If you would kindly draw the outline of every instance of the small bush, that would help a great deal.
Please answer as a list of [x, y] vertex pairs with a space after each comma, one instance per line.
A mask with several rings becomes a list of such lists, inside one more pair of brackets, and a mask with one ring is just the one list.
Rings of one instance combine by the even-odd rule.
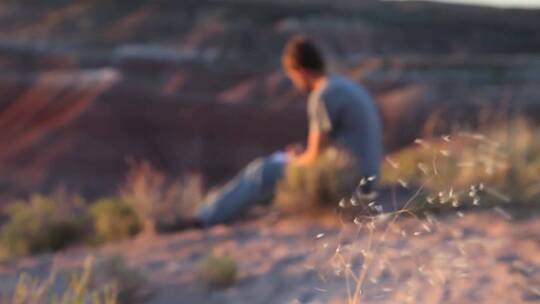
[[94, 203], [90, 208], [90, 213], [93, 219], [93, 225], [96, 241], [101, 242], [114, 241], [130, 237], [138, 233], [141, 229], [141, 225], [137, 216], [137, 215], [131, 206], [121, 199], [111, 198], [105, 198]]
[[201, 202], [203, 197], [202, 182], [201, 177], [197, 175], [191, 176], [187, 178], [182, 182], [168, 182], [165, 175], [154, 168], [147, 161], [143, 163], [132, 167], [128, 174], [126, 182], [122, 188], [121, 194], [123, 199], [133, 207], [142, 222], [144, 229], [148, 232], [157, 232], [174, 230], [175, 226], [179, 219], [189, 215], [193, 214], [197, 204]]
[[2, 228], [0, 234], [0, 244], [5, 254], [11, 256], [18, 256], [32, 253], [36, 253], [59, 250], [80, 239], [83, 233], [84, 223], [85, 219], [80, 207], [81, 202], [78, 198], [73, 198], [69, 201], [55, 197], [47, 197], [40, 195], [33, 195], [28, 203], [23, 201], [14, 203], [7, 207], [8, 222]]
[[237, 274], [237, 264], [235, 260], [231, 257], [227, 256], [223, 256], [209, 255], [201, 260], [199, 263], [199, 276], [209, 287], [222, 288], [230, 286], [235, 282]]
[[144, 272], [128, 265], [121, 255], [115, 255], [117, 256], [108, 257], [96, 262], [94, 269], [94, 274], [92, 278], [93, 285], [98, 286], [112, 286], [116, 292], [118, 304], [131, 304], [142, 303], [149, 299], [152, 291], [148, 280]]
[[351, 157], [346, 152], [333, 148], [329, 148], [317, 159], [313, 165], [307, 166], [298, 165], [294, 163], [288, 165], [285, 170], [284, 178], [278, 184], [276, 194], [274, 200], [277, 207], [287, 212], [315, 212], [321, 209], [337, 207], [337, 203], [344, 197], [348, 196], [355, 188], [360, 178], [358, 170]]

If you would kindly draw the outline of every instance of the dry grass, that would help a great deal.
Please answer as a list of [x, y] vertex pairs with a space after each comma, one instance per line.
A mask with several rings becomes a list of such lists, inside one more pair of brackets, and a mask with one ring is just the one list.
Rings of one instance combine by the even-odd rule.
[[93, 259], [90, 258], [86, 260], [82, 271], [72, 275], [68, 285], [62, 290], [55, 290], [54, 285], [57, 277], [54, 271], [49, 278], [45, 280], [39, 280], [23, 274], [20, 277], [11, 300], [9, 303], [14, 304], [42, 304], [46, 303], [67, 304], [84, 304], [88, 303], [97, 304], [118, 304], [116, 288], [110, 285], [102, 284], [97, 288], [92, 288], [91, 283], [93, 272]]
[[143, 303], [151, 297], [153, 290], [152, 286], [145, 272], [127, 264], [122, 256], [118, 255], [115, 256], [98, 259], [94, 267], [94, 274], [91, 279], [92, 286], [111, 286], [116, 291], [117, 301], [120, 304], [132, 304]]
[[191, 176], [182, 182], [169, 182], [163, 174], [146, 163], [141, 163], [130, 170], [125, 183], [117, 197], [103, 198], [88, 204], [79, 197], [61, 190], [48, 195], [34, 195], [27, 200], [14, 201], [6, 207], [7, 222], [0, 227], [0, 258], [4, 259], [37, 253], [60, 250], [75, 243], [89, 242], [93, 244], [114, 241], [134, 236], [142, 230], [146, 232], [166, 232], [175, 230], [177, 224], [184, 216], [192, 214], [203, 196], [202, 183], [200, 176]]
[[528, 203], [536, 201], [540, 196], [540, 184], [537, 179], [540, 174], [540, 145], [533, 140], [535, 131], [525, 120], [520, 119], [502, 124], [496, 124], [497, 128], [485, 127], [478, 132], [457, 132], [451, 135], [429, 140], [417, 139], [415, 147], [387, 156], [386, 162], [383, 166], [381, 178], [383, 182], [397, 184], [406, 187], [423, 185], [425, 189], [413, 205], [423, 207], [442, 208], [446, 207], [477, 206], [482, 204], [482, 199], [486, 203]]
[[63, 277], [67, 274], [60, 274], [53, 271], [47, 279], [41, 280], [22, 274], [9, 303], [14, 304], [43, 304], [47, 303], [64, 304], [133, 304], [145, 302], [151, 294], [150, 285], [144, 273], [127, 265], [121, 256], [114, 256], [95, 260], [92, 256], [85, 259], [82, 269], [68, 272], [69, 278], [66, 285]]
[[292, 164], [288, 165], [283, 178], [278, 184], [274, 200], [277, 207], [286, 212], [293, 213], [304, 213], [317, 212], [322, 209], [335, 208], [335, 202], [348, 195], [353, 191], [360, 179], [352, 159], [346, 152], [338, 150], [334, 148], [329, 148], [316, 161], [312, 166], [303, 166]]
[[[345, 278], [348, 294], [347, 303], [356, 304], [363, 302], [365, 285], [369, 285], [383, 296], [385, 292], [377, 288], [378, 277], [392, 269], [385, 251], [385, 243], [389, 234], [398, 234], [397, 238], [406, 238], [430, 233], [443, 228], [432, 211], [445, 210], [447, 214], [451, 213], [463, 216], [463, 207], [474, 208], [478, 206], [491, 207], [499, 214], [510, 220], [511, 216], [504, 210], [507, 206], [523, 203], [535, 203], [540, 193], [538, 179], [540, 175], [540, 145], [534, 141], [535, 130], [522, 119], [496, 125], [496, 128], [484, 128], [479, 132], [457, 132], [449, 136], [427, 140], [416, 140], [416, 146], [389, 156], [384, 165], [381, 178], [383, 182], [417, 190], [412, 197], [400, 198], [401, 209], [391, 213], [366, 215], [359, 215], [351, 222], [344, 220], [342, 232], [333, 251], [326, 240], [324, 246], [332, 272]], [[444, 284], [444, 277], [453, 275], [444, 271], [440, 267], [460, 269], [454, 275], [461, 275], [466, 272], [458, 259], [455, 265], [433, 265], [418, 268], [430, 284]], [[404, 215], [412, 215], [417, 221], [412, 232], [396, 225], [396, 220]], [[455, 241], [455, 252], [463, 254], [463, 244], [459, 241]], [[354, 195], [347, 200], [354, 200]]]
[[178, 220], [193, 213], [197, 204], [202, 201], [203, 195], [202, 181], [200, 176], [191, 176], [186, 178], [181, 182], [176, 181], [172, 182], [168, 181], [165, 175], [151, 166], [148, 162], [144, 162], [132, 167], [128, 174], [126, 182], [122, 188], [121, 193], [122, 198], [133, 207], [142, 222], [145, 231], [150, 233], [173, 230]]

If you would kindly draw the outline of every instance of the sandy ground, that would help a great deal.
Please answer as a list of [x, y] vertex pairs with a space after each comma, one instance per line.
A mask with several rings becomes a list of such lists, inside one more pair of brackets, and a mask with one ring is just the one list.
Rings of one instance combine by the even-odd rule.
[[[205, 230], [193, 230], [164, 236], [142, 237], [98, 249], [76, 248], [55, 254], [23, 259], [0, 267], [0, 289], [5, 296], [14, 285], [18, 274], [24, 272], [43, 277], [54, 267], [62, 271], [79, 266], [87, 255], [106, 256], [121, 254], [129, 264], [144, 270], [147, 274], [153, 293], [149, 303], [347, 303], [349, 285], [350, 293], [354, 293], [355, 284], [353, 276], [361, 276], [363, 264], [366, 270], [362, 286], [361, 303], [540, 303], [540, 215], [517, 216], [501, 209], [490, 209], [476, 212], [471, 211], [420, 220], [411, 217], [391, 218], [379, 218], [375, 221], [344, 225], [334, 216], [319, 218], [280, 218], [272, 215], [230, 226], [218, 226]], [[228, 253], [238, 261], [239, 273], [237, 282], [227, 289], [210, 289], [202, 283], [197, 274], [198, 261], [208, 252]]]

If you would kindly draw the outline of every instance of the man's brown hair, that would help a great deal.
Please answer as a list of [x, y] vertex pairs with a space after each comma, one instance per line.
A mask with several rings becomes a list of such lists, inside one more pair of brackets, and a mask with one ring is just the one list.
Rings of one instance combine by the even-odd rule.
[[300, 68], [314, 72], [325, 73], [326, 68], [323, 57], [317, 46], [310, 39], [303, 35], [296, 35], [289, 40], [286, 45], [283, 52], [282, 59], [283, 64], [295, 68]]

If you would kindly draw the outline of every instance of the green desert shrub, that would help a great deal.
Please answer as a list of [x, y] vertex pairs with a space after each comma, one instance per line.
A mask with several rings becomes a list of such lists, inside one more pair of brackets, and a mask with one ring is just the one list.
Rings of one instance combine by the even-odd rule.
[[235, 282], [237, 275], [238, 267], [236, 261], [232, 257], [225, 255], [221, 256], [217, 255], [209, 255], [200, 260], [198, 268], [199, 276], [207, 286], [217, 288], [222, 288], [230, 286]]
[[80, 199], [75, 197], [65, 198], [60, 198], [52, 196], [34, 195], [27, 201], [21, 201], [13, 203], [7, 207], [7, 211], [8, 221], [2, 227], [0, 233], [0, 245], [4, 254], [11, 256], [17, 256], [42, 252], [59, 250], [77, 241], [83, 236], [85, 220]]
[[308, 166], [300, 165], [293, 163], [287, 165], [283, 178], [278, 182], [276, 194], [274, 200], [277, 207], [286, 212], [308, 212], [312, 211], [316, 212], [321, 209], [337, 207], [339, 201], [343, 198], [350, 195], [360, 180], [359, 174], [357, 168], [352, 159], [346, 152], [335, 148], [328, 148], [323, 153], [312, 165]]
[[90, 214], [93, 220], [93, 228], [95, 240], [98, 242], [114, 241], [130, 237], [138, 233], [142, 228], [136, 213], [131, 206], [122, 199], [114, 198], [104, 198], [94, 203], [90, 208]]

